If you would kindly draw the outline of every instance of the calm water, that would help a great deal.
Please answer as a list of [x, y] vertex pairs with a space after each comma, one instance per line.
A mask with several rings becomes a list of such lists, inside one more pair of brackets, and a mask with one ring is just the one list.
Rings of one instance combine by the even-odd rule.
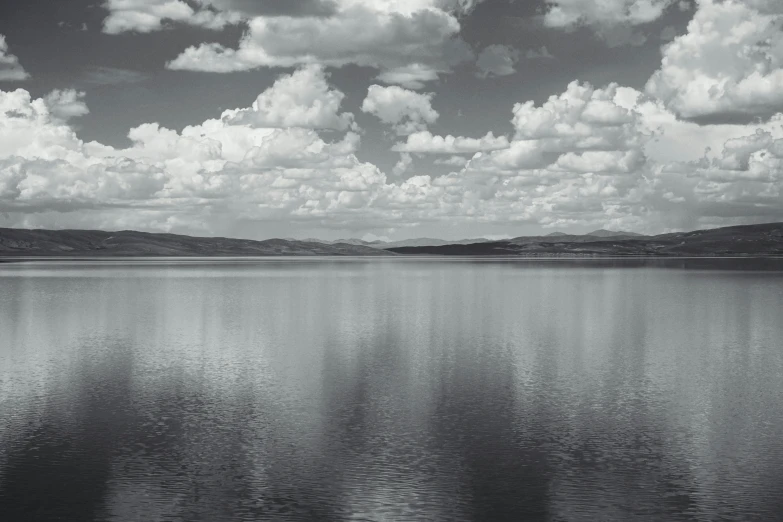
[[252, 261], [230, 260], [0, 263], [0, 520], [13, 521], [454, 520], [488, 521], [783, 520], [783, 261], [542, 261], [277, 259]]

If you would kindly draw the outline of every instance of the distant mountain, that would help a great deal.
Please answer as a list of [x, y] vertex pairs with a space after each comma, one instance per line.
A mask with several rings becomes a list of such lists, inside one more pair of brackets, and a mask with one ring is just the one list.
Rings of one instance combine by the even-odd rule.
[[434, 246], [440, 246], [452, 244], [470, 244], [490, 241], [484, 238], [456, 240], [444, 240], [432, 238], [413, 238], [415, 239], [402, 240], [394, 242], [372, 244], [380, 248], [388, 249], [392, 248], [411, 247]]
[[[560, 234], [555, 236], [548, 235], [546, 236], [523, 236], [507, 240], [513, 243], [518, 244], [538, 243], [542, 242], [553, 243], [578, 243], [593, 242], [598, 240], [609, 239], [597, 236], [587, 235], [578, 235]], [[634, 239], [637, 236], [609, 236], [614, 240]]]
[[379, 240], [369, 241], [353, 238], [348, 239], [341, 239], [333, 241], [314, 239], [306, 239], [301, 241], [322, 243], [331, 245], [340, 243], [365, 246], [383, 249], [402, 247], [435, 246], [439, 246], [451, 244], [468, 244], [489, 241], [485, 238], [467, 239], [452, 241], [433, 238], [417, 238], [388, 242]]
[[353, 244], [345, 241], [331, 243], [285, 239], [273, 239], [262, 241], [149, 233], [130, 231], [110, 232], [82, 230], [33, 230], [0, 228], [0, 257], [27, 256], [315, 256], [372, 256], [401, 254], [412, 255], [551, 256], [757, 256], [783, 256], [783, 222], [646, 236], [634, 235], [611, 236], [558, 234], [554, 235], [522, 237], [501, 241], [470, 239], [453, 242], [428, 238], [422, 238], [389, 243]]
[[589, 236], [604, 237], [644, 237], [640, 234], [631, 232], [619, 231], [611, 231], [604, 229], [600, 229], [585, 234]]
[[350, 238], [348, 239], [340, 239], [333, 241], [328, 242], [328, 244], [345, 244], [365, 246], [369, 246], [373, 243], [355, 238]]
[[783, 256], [783, 223], [738, 226], [654, 236], [612, 236], [608, 237], [590, 236], [521, 237], [506, 241], [489, 242], [467, 245], [449, 245], [428, 247], [389, 248], [392, 252], [409, 255], [450, 255], [513, 256], [574, 256], [581, 257], [604, 256], [768, 256]]
[[33, 230], [0, 228], [0, 256], [285, 256], [366, 256], [393, 255], [389, 251], [365, 246], [342, 243], [328, 244], [313, 242], [279, 239], [260, 241], [207, 237], [197, 237], [169, 234], [158, 234], [130, 231], [112, 232], [81, 230]]
[[546, 237], [553, 237], [566, 236], [568, 235], [562, 232], [556, 231], [546, 235]]

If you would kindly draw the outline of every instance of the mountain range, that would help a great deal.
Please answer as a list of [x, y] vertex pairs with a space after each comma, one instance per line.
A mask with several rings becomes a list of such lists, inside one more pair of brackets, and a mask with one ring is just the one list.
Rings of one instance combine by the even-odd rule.
[[523, 236], [507, 240], [461, 245], [449, 245], [433, 247], [419, 247], [389, 248], [392, 252], [408, 255], [441, 255], [524, 256], [528, 257], [547, 256], [573, 256], [577, 257], [612, 256], [783, 256], [783, 223], [735, 226], [713, 229], [645, 236], [623, 232], [618, 235], [605, 235], [603, 230], [594, 235]]
[[518, 256], [534, 257], [563, 256], [585, 257], [600, 256], [731, 256], [736, 255], [783, 256], [783, 223], [769, 223], [646, 236], [630, 232], [599, 230], [581, 236], [556, 232], [544, 236], [523, 236], [495, 242], [484, 238], [452, 241], [429, 238], [422, 238], [391, 242], [350, 239], [336, 241], [283, 239], [253, 240], [212, 237], [196, 237], [172, 234], [129, 231], [110, 232], [87, 230], [37, 230], [0, 228], [0, 257], [27, 257], [66, 256], [70, 257], [143, 256], [362, 256], [429, 255]]
[[0, 256], [202, 256], [380, 256], [393, 254], [384, 250], [365, 246], [340, 243], [328, 244], [323, 243], [278, 239], [259, 241], [227, 238], [201, 237], [128, 231], [111, 232], [84, 230], [32, 230], [0, 228]]
[[[310, 238], [301, 241], [329, 244], [345, 244], [367, 246], [375, 248], [388, 249], [406, 247], [424, 247], [454, 245], [463, 245], [490, 242], [494, 241], [486, 238], [478, 238], [454, 240], [446, 240], [426, 237], [424, 238], [417, 238], [395, 241], [383, 241], [379, 240], [367, 241], [358, 238], [340, 239], [332, 241]], [[574, 241], [584, 240], [588, 241], [596, 237], [643, 237], [642, 235], [631, 232], [617, 231], [612, 231], [601, 229], [582, 235], [570, 235], [560, 232], [552, 232], [545, 237], [573, 238]], [[289, 238], [285, 240], [294, 241], [298, 241], [297, 239]]]

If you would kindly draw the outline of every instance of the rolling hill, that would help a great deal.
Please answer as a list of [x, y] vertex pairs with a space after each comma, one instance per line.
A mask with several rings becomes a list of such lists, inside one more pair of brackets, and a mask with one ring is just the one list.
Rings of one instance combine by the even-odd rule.
[[622, 235], [609, 237], [564, 235], [536, 237], [520, 237], [505, 241], [488, 242], [465, 245], [453, 245], [426, 247], [389, 248], [393, 252], [406, 255], [468, 255], [491, 256], [566, 256], [577, 257], [612, 256], [783, 256], [783, 223], [736, 226], [690, 232], [665, 234], [653, 236]]
[[379, 242], [370, 244], [339, 242], [303, 241], [288, 239], [251, 240], [149, 233], [132, 231], [111, 232], [83, 230], [33, 230], [0, 228], [0, 257], [46, 257], [57, 256], [80, 257], [147, 256], [351, 256], [424, 255], [520, 256], [535, 257], [666, 256], [783, 256], [783, 222], [646, 236], [626, 232], [592, 235], [570, 235], [557, 233], [546, 236], [524, 236], [502, 241], [491, 241], [480, 239], [451, 242], [427, 238], [388, 243]]
[[385, 250], [363, 246], [338, 243], [333, 244], [277, 239], [258, 241], [226, 238], [198, 237], [170, 234], [160, 234], [130, 231], [110, 232], [82, 230], [29, 230], [0, 228], [0, 256], [211, 256], [364, 256], [395, 255]]

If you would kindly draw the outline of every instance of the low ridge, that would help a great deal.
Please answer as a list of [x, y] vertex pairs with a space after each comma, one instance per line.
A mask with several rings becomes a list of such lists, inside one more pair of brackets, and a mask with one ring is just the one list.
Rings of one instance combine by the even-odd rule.
[[273, 239], [261, 241], [213, 237], [194, 237], [182, 235], [131, 231], [112, 232], [84, 230], [35, 230], [0, 228], [0, 257], [29, 256], [36, 257], [57, 256], [88, 257], [126, 256], [371, 256], [403, 254], [410, 255], [561, 256], [783, 256], [783, 223], [756, 224], [647, 236], [625, 232], [595, 231], [612, 235], [570, 235], [556, 232], [545, 236], [524, 236], [502, 241], [475, 239], [452, 241], [424, 238], [387, 243], [377, 242], [322, 242], [315, 240]]

